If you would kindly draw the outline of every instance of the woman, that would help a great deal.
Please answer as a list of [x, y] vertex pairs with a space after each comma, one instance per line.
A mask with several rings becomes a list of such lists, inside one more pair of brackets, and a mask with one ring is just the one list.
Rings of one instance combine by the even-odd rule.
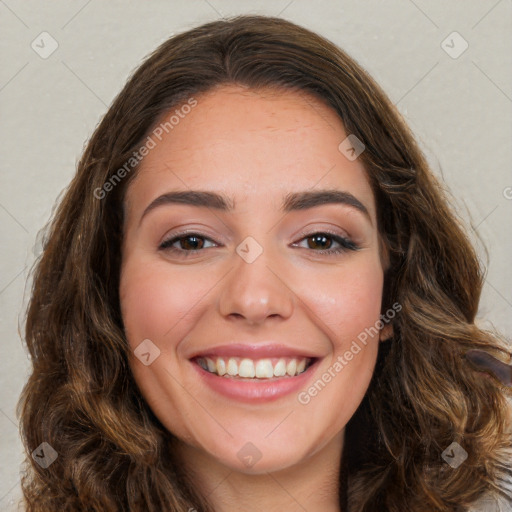
[[279, 18], [246, 16], [206, 24], [165, 41], [134, 73], [97, 128], [80, 161], [77, 172], [55, 216], [35, 276], [25, 335], [34, 367], [20, 399], [19, 412], [30, 467], [22, 485], [28, 510], [155, 511], [307, 510], [311, 511], [463, 511], [487, 492], [510, 499], [506, 484], [512, 448], [507, 397], [512, 393], [491, 371], [488, 379], [465, 356], [470, 352], [505, 366], [508, 356], [506, 342], [474, 324], [482, 285], [482, 272], [474, 251], [404, 121], [376, 83], [345, 53], [314, 33]]

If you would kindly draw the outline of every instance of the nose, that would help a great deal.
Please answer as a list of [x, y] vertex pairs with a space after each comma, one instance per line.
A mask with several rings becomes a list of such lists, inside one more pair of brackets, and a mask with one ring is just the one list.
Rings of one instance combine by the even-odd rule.
[[252, 325], [262, 324], [269, 318], [278, 318], [285, 319], [290, 317], [293, 311], [295, 299], [294, 294], [288, 285], [286, 277], [276, 264], [277, 260], [264, 250], [255, 260], [249, 263], [236, 253], [233, 254], [234, 266], [223, 282], [223, 287], [219, 296], [218, 307], [220, 314], [227, 319], [238, 319]]

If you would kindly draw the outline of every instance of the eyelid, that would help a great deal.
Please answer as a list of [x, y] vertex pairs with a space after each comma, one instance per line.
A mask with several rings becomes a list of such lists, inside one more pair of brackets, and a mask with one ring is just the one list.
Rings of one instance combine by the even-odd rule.
[[[170, 242], [176, 243], [181, 239], [193, 236], [200, 238], [213, 243], [217, 246], [222, 246], [222, 244], [217, 242], [212, 238], [202, 233], [198, 230], [189, 230], [182, 232], [174, 233], [170, 235], [166, 235], [158, 244], [158, 248], [163, 250], [168, 249], [174, 249], [171, 247], [162, 247], [166, 244]], [[187, 251], [176, 249], [176, 250], [184, 253], [187, 252], [195, 252], [193, 251]]]
[[295, 238], [299, 236], [302, 237], [306, 237], [311, 236], [315, 234], [322, 233], [331, 235], [346, 239], [352, 241], [353, 241], [352, 237], [344, 230], [333, 228], [325, 228], [316, 226], [309, 229], [304, 229], [297, 233], [294, 237]]
[[[185, 237], [187, 235], [196, 235], [211, 241], [217, 243], [214, 239], [207, 234], [203, 232], [203, 228], [194, 228], [190, 228], [170, 234], [166, 233], [162, 238], [158, 244], [159, 245], [175, 238]], [[312, 234], [324, 233], [343, 238], [356, 243], [352, 238], [352, 237], [345, 232], [341, 232], [328, 228], [317, 228], [305, 229], [293, 235], [294, 239], [298, 237], [306, 237], [314, 235]]]
[[[329, 229], [313, 229], [304, 231], [294, 237], [301, 237], [291, 245], [296, 247], [301, 242], [313, 236], [322, 234], [326, 235], [340, 246], [337, 248], [332, 248], [317, 250], [299, 247], [308, 250], [321, 256], [338, 256], [347, 252], [360, 250], [361, 246], [349, 237]], [[190, 229], [185, 231], [166, 236], [158, 245], [158, 250], [173, 252], [184, 257], [202, 252], [206, 249], [211, 249], [212, 247], [188, 250], [172, 247], [176, 243], [183, 239], [193, 236], [215, 244], [218, 248], [219, 244], [215, 240], [197, 230]]]
[[[196, 235], [209, 240], [218, 244], [220, 244], [216, 240], [204, 231], [208, 228], [202, 227], [193, 227], [191, 228], [186, 228], [182, 231], [176, 231], [172, 230], [168, 232], [163, 236], [158, 244], [159, 246], [164, 243], [171, 239], [183, 237], [188, 236]], [[214, 236], [217, 237], [217, 235]]]
[[342, 248], [337, 249], [328, 249], [312, 252], [326, 255], [340, 253], [350, 251], [357, 251], [361, 249], [361, 245], [349, 236], [329, 229], [311, 229], [313, 230], [304, 231], [297, 236], [302, 237], [297, 241], [300, 242], [314, 235], [320, 234], [324, 234], [328, 235], [336, 241]]

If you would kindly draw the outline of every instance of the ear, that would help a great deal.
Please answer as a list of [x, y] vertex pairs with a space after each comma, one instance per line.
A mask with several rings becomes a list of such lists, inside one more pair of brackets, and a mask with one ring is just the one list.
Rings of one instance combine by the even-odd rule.
[[386, 341], [392, 337], [393, 335], [393, 326], [390, 322], [389, 324], [387, 324], [380, 330], [379, 339], [382, 342]]

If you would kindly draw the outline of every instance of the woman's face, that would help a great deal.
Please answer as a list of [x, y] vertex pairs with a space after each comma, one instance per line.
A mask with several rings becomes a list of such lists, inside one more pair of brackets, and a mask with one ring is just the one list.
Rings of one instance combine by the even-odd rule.
[[362, 400], [371, 379], [377, 355], [379, 336], [374, 329], [365, 337], [360, 335], [379, 323], [383, 281], [374, 198], [362, 164], [342, 143], [348, 135], [336, 114], [315, 99], [295, 92], [263, 93], [230, 86], [197, 97], [195, 107], [182, 110], [177, 122], [168, 125], [142, 162], [141, 168], [127, 190], [120, 294], [123, 319], [130, 348], [130, 364], [137, 383], [148, 404], [165, 427], [183, 441], [186, 449], [239, 471], [257, 473], [291, 467], [324, 448], [341, 448], [344, 428]]

